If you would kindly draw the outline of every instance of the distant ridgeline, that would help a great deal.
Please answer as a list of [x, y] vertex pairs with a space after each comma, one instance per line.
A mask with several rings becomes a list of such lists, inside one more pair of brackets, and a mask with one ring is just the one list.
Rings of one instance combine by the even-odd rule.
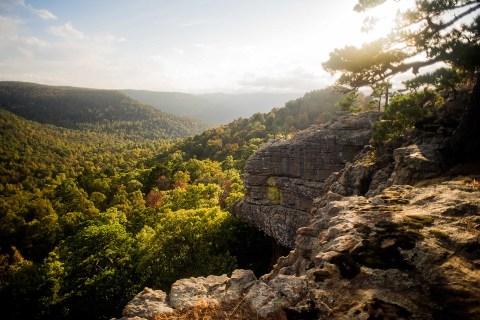
[[127, 96], [146, 104], [151, 105], [161, 111], [177, 115], [191, 117], [215, 124], [225, 124], [239, 118], [246, 118], [257, 112], [265, 113], [268, 112], [274, 107], [279, 107], [284, 105], [288, 101], [299, 97], [300, 93], [259, 93], [237, 94], [212, 93], [196, 95], [192, 94], [175, 92], [161, 92], [141, 90], [122, 90]]
[[102, 90], [68, 87], [49, 86], [22, 82], [0, 82], [0, 107], [27, 119], [73, 129], [88, 129], [92, 131], [114, 133], [128, 139], [134, 140], [151, 139], [164, 139], [179, 138], [201, 132], [210, 126], [199, 120], [167, 114], [159, 111], [152, 107], [140, 103], [115, 90]]

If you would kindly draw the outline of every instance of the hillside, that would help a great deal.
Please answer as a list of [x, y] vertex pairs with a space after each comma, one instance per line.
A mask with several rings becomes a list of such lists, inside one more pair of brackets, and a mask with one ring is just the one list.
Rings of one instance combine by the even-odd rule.
[[62, 127], [76, 129], [85, 128], [98, 132], [107, 132], [114, 133], [128, 139], [167, 139], [183, 137], [205, 130], [209, 125], [193, 119], [166, 114], [146, 105], [140, 103], [126, 96], [120, 92], [112, 90], [102, 90], [68, 87], [59, 87], [20, 82], [0, 82], [0, 107], [20, 116], [37, 122], [51, 124]]
[[[273, 245], [270, 238], [236, 220], [227, 210], [235, 200], [244, 194], [239, 172], [227, 161], [216, 161], [208, 159], [182, 159], [171, 145], [171, 140], [127, 140], [120, 134], [97, 130], [85, 130], [85, 124], [71, 129], [27, 120], [0, 107], [0, 299], [5, 307], [1, 316], [6, 319], [108, 319], [120, 313], [120, 309], [141, 287], [150, 286], [166, 288], [178, 278], [228, 272], [237, 267], [249, 268], [261, 274], [266, 272], [271, 264]], [[161, 161], [154, 158], [159, 154], [171, 155]]]
[[[195, 158], [200, 159], [208, 159], [223, 161], [229, 156], [233, 159], [237, 169], [242, 170], [246, 159], [264, 143], [272, 139], [288, 138], [300, 130], [305, 129], [313, 124], [325, 122], [331, 119], [338, 110], [337, 103], [343, 98], [343, 94], [338, 92], [333, 88], [329, 87], [307, 93], [302, 97], [288, 102], [282, 107], [273, 109], [267, 113], [257, 113], [248, 118], [241, 118], [224, 125], [206, 131], [198, 135], [187, 138], [176, 144], [173, 148], [181, 152], [185, 159]], [[160, 154], [158, 158], [167, 157], [173, 150], [169, 150], [168, 152]]]
[[299, 97], [300, 93], [281, 93], [277, 94], [269, 93], [237, 94], [231, 94], [215, 93], [195, 95], [186, 93], [168, 92], [161, 92], [141, 90], [122, 90], [123, 93], [134, 99], [153, 106], [161, 111], [172, 114], [191, 117], [215, 124], [226, 124], [238, 118], [247, 118], [256, 113], [268, 113], [272, 108], [283, 106], [287, 101]]

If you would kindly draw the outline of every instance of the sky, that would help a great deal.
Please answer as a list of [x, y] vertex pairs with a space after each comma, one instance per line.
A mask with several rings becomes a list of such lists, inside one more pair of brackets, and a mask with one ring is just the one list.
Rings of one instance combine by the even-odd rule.
[[0, 80], [26, 81], [45, 84], [110, 89], [136, 89], [198, 93], [216, 92], [235, 93], [262, 92], [306, 92], [333, 84], [334, 77], [323, 70], [321, 63], [327, 60], [332, 49], [348, 45], [359, 45], [389, 31], [396, 9], [388, 7], [369, 13], [379, 18], [376, 30], [370, 33], [360, 32], [365, 15], [352, 11], [356, 0], [149, 0], [86, 0], [78, 1], [56, 0], [0, 0]]

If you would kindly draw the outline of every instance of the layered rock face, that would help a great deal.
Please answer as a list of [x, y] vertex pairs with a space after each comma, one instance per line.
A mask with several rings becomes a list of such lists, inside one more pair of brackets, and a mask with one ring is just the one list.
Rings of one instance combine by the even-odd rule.
[[313, 127], [301, 132], [291, 139], [272, 142], [265, 146], [248, 159], [245, 168], [244, 180], [246, 189], [246, 196], [234, 205], [233, 213], [241, 219], [245, 220], [274, 238], [284, 246], [293, 248], [295, 241], [295, 233], [298, 228], [306, 225], [312, 216], [310, 210], [314, 199], [324, 193], [324, 182], [332, 173], [340, 170], [358, 154], [369, 141], [371, 132], [371, 123], [378, 120], [379, 113], [371, 112], [358, 115], [343, 115], [338, 117], [330, 123]]

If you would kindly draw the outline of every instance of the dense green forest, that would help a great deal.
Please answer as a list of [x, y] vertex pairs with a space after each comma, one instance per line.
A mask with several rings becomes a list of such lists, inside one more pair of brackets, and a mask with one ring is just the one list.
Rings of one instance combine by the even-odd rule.
[[[167, 290], [171, 283], [182, 277], [227, 273], [238, 267], [254, 269], [259, 275], [266, 272], [272, 262], [273, 240], [237, 221], [228, 211], [230, 205], [244, 194], [240, 176], [245, 159], [267, 140], [287, 137], [311, 124], [329, 119], [342, 96], [330, 88], [311, 92], [267, 114], [257, 114], [183, 140], [152, 139], [138, 131], [134, 139], [127, 135], [111, 134], [117, 130], [115, 121], [104, 122], [105, 130], [93, 130], [87, 126], [75, 124], [70, 128], [28, 120], [4, 109], [0, 109], [0, 300], [4, 304], [2, 319], [53, 319], [108, 318], [118, 315], [123, 305], [137, 292], [146, 286]], [[79, 90], [74, 94], [88, 95], [75, 102], [73, 96], [66, 99], [61, 88], [58, 97], [52, 87], [32, 86], [36, 90], [35, 97], [48, 96], [45, 101], [56, 100], [59, 108], [65, 105], [77, 105], [80, 111], [92, 96], [92, 92]], [[19, 91], [9, 92], [10, 105], [20, 106], [27, 101], [35, 101]], [[17, 107], [27, 114], [36, 114], [40, 121], [41, 112], [29, 112], [27, 107]], [[29, 108], [48, 104], [39, 102]], [[99, 120], [101, 116], [92, 114], [93, 119]]]
[[111, 90], [100, 90], [83, 88], [50, 86], [21, 82], [14, 82], [2, 81], [0, 85], [0, 106], [5, 109], [24, 118], [40, 122], [73, 129], [83, 129], [95, 132], [104, 132], [114, 134], [128, 140], [159, 139], [168, 139], [185, 137], [192, 134], [199, 133], [211, 125], [191, 118], [182, 117], [164, 113], [150, 106], [139, 103], [119, 91]]

